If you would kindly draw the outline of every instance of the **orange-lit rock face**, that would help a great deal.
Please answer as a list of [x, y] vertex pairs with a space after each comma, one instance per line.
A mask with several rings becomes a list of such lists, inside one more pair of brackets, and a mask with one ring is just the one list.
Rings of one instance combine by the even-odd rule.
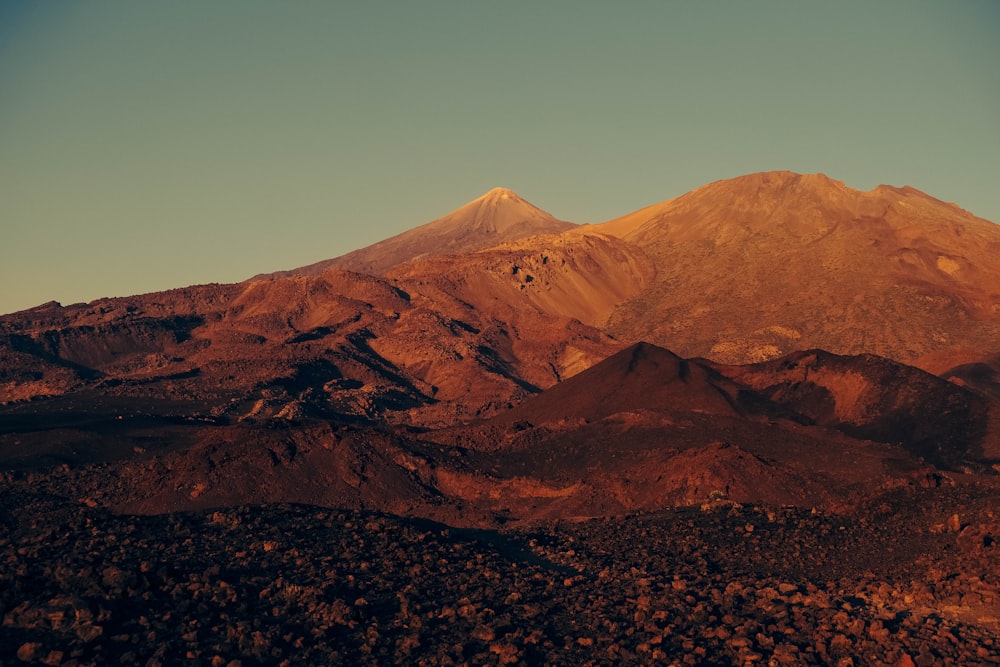
[[445, 291], [333, 269], [321, 275], [258, 280], [239, 285], [195, 287], [164, 293], [117, 299], [5, 318], [7, 342], [2, 351], [11, 364], [5, 369], [4, 402], [58, 394], [90, 386], [100, 386], [115, 394], [201, 401], [204, 411], [228, 417], [269, 418], [302, 401], [310, 414], [350, 414], [359, 417], [436, 423], [499, 408], [609, 354], [617, 345], [595, 329], [566, 318], [556, 320], [536, 309], [517, 310], [517, 317], [506, 317], [509, 305], [482, 310]]
[[400, 265], [387, 274], [413, 285], [416, 291], [428, 284], [487, 311], [495, 310], [509, 317], [518, 317], [521, 312], [533, 310], [555, 317], [571, 317], [592, 326], [601, 327], [618, 304], [635, 296], [652, 284], [655, 272], [652, 264], [641, 250], [614, 237], [601, 234], [535, 236], [464, 255], [447, 255]]
[[1000, 349], [1000, 227], [911, 188], [878, 187], [868, 192], [854, 190], [824, 176], [773, 172], [713, 183], [676, 198], [593, 228], [625, 239], [643, 249], [656, 266], [657, 278], [654, 287], [621, 305], [610, 321], [608, 330], [621, 338], [661, 343], [685, 355], [699, 355], [732, 364], [770, 359], [793, 350], [819, 347], [840, 353], [874, 353], [911, 363], [933, 352], [963, 347], [975, 357]]

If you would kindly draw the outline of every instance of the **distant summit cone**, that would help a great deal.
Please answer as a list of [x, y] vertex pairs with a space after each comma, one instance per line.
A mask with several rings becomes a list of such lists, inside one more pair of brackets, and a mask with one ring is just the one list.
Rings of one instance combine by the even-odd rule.
[[332, 259], [273, 275], [280, 276], [297, 274], [316, 275], [333, 268], [380, 275], [392, 267], [417, 259], [435, 255], [469, 253], [502, 243], [541, 234], [562, 232], [576, 226], [572, 223], [560, 220], [525, 200], [512, 190], [497, 187], [443, 217], [375, 244]]
[[477, 199], [490, 200], [514, 199], [523, 201], [516, 192], [504, 187], [495, 187]]
[[536, 207], [523, 199], [514, 191], [499, 187], [493, 189], [459, 209], [431, 224], [446, 228], [463, 226], [467, 231], [478, 230], [490, 233], [503, 233], [519, 227], [533, 226], [533, 222], [547, 228], [543, 231], [561, 231], [568, 228], [548, 213]]

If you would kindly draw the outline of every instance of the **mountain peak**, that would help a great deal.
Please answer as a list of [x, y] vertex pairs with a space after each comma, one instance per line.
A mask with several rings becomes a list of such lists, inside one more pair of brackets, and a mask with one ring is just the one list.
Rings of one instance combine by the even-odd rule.
[[847, 191], [858, 192], [847, 187], [845, 183], [832, 178], [822, 173], [814, 173], [802, 174], [785, 170], [754, 173], [716, 181], [695, 189], [691, 193], [724, 191], [731, 196], [746, 195], [755, 195], [759, 193], [780, 191], [819, 192], [843, 192]]
[[573, 223], [560, 220], [527, 201], [509, 188], [496, 187], [444, 216], [375, 244], [337, 257], [276, 275], [304, 274], [317, 275], [328, 269], [333, 268], [371, 274], [380, 274], [397, 265], [419, 258], [443, 254], [457, 254], [473, 252], [502, 243], [542, 234], [559, 233], [574, 227]]
[[489, 235], [504, 235], [515, 230], [523, 230], [530, 233], [515, 232], [517, 237], [550, 231], [562, 231], [572, 225], [557, 219], [550, 214], [527, 201], [510, 189], [497, 187], [445, 216], [428, 224], [428, 227], [453, 230], [476, 230]]
[[495, 187], [478, 198], [478, 200], [491, 201], [499, 201], [508, 200], [523, 201], [523, 199], [515, 192], [507, 188], [501, 187]]

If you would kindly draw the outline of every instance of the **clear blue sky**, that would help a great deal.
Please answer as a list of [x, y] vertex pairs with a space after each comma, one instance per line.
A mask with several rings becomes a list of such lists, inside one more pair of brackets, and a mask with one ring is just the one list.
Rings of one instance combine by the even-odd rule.
[[127, 0], [44, 2], [0, 0], [0, 313], [26, 308], [53, 299], [66, 303], [208, 282], [229, 282], [342, 254], [438, 217], [495, 186], [509, 187], [558, 217], [576, 222], [599, 222], [675, 196], [706, 182], [766, 169], [823, 172], [856, 188], [908, 184], [1000, 223], [1000, 2], [927, 0], [807, 2], [797, 0], [600, 2], [272, 1], [236, 0], [146, 2]]

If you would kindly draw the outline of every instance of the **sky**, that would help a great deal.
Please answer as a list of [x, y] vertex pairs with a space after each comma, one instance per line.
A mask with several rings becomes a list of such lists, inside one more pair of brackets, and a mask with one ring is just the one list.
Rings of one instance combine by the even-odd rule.
[[213, 282], [232, 282], [337, 256], [438, 218], [496, 186], [506, 187], [561, 219], [597, 224], [713, 181], [773, 169], [825, 174], [864, 191], [878, 184], [909, 185], [1000, 223], [1000, 4], [994, 0], [682, 1], [438, 1], [82, 0], [70, 3], [0, 0], [0, 314], [56, 300], [65, 304]]

